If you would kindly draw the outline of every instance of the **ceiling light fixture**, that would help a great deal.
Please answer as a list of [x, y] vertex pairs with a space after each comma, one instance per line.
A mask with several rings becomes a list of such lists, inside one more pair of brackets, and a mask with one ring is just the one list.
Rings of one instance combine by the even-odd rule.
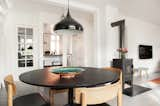
[[65, 19], [63, 19], [54, 26], [54, 31], [58, 34], [65, 35], [65, 34], [69, 35], [73, 35], [83, 32], [83, 26], [71, 17], [69, 7], [69, 0], [68, 1], [68, 6], [67, 15], [63, 18]]

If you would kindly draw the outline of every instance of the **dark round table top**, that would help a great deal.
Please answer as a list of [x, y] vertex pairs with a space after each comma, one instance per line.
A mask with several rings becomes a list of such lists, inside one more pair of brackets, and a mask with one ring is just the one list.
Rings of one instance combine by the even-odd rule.
[[67, 78], [60, 78], [59, 75], [53, 73], [49, 71], [51, 69], [41, 69], [28, 72], [24, 73], [19, 76], [19, 79], [23, 82], [32, 85], [47, 87], [50, 87], [56, 89], [76, 88], [81, 87], [92, 87], [102, 85], [108, 83], [112, 83], [116, 82], [119, 78], [119, 74], [115, 72], [109, 71], [103, 70], [105, 69], [95, 68], [83, 67], [85, 71], [81, 72], [80, 74], [73, 78], [65, 79]]

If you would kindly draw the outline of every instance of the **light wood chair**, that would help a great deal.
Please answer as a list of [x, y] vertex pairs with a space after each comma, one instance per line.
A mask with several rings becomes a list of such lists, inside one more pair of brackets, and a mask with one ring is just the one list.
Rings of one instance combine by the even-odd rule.
[[54, 95], [57, 93], [61, 93], [68, 92], [68, 89], [52, 89], [52, 87], [49, 91], [49, 97], [50, 105], [53, 106], [54, 106]]
[[4, 81], [7, 93], [7, 106], [50, 106], [44, 98], [38, 93], [34, 93], [18, 97], [13, 100], [13, 98], [16, 94], [16, 86], [14, 82], [13, 77], [12, 75], [9, 75], [5, 77]]
[[120, 77], [118, 81], [112, 84], [107, 84], [103, 86], [96, 87], [86, 88], [77, 88], [74, 90], [75, 98], [74, 102], [80, 104], [82, 105], [80, 106], [84, 106], [96, 104], [101, 104], [106, 102], [117, 97], [117, 106], [122, 106], [122, 71], [120, 69], [114, 68], [103, 68], [107, 70], [105, 71], [114, 71], [118, 73], [119, 73]]

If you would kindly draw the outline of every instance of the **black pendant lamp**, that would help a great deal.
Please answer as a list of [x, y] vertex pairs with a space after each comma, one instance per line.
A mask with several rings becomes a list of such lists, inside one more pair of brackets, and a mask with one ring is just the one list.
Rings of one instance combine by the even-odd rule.
[[83, 26], [71, 17], [69, 9], [69, 0], [68, 1], [68, 8], [67, 15], [59, 22], [54, 26], [54, 31], [58, 34], [60, 34], [65, 35], [65, 34], [69, 35], [73, 35], [83, 32]]

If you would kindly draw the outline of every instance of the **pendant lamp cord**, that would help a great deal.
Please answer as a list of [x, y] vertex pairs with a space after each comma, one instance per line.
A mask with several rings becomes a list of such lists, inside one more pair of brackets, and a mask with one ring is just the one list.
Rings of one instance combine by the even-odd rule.
[[68, 1], [68, 13], [69, 11], [69, 0]]
[[68, 9], [67, 13], [67, 17], [71, 16], [70, 15], [69, 4], [69, 0], [68, 1], [68, 7], [67, 11]]

